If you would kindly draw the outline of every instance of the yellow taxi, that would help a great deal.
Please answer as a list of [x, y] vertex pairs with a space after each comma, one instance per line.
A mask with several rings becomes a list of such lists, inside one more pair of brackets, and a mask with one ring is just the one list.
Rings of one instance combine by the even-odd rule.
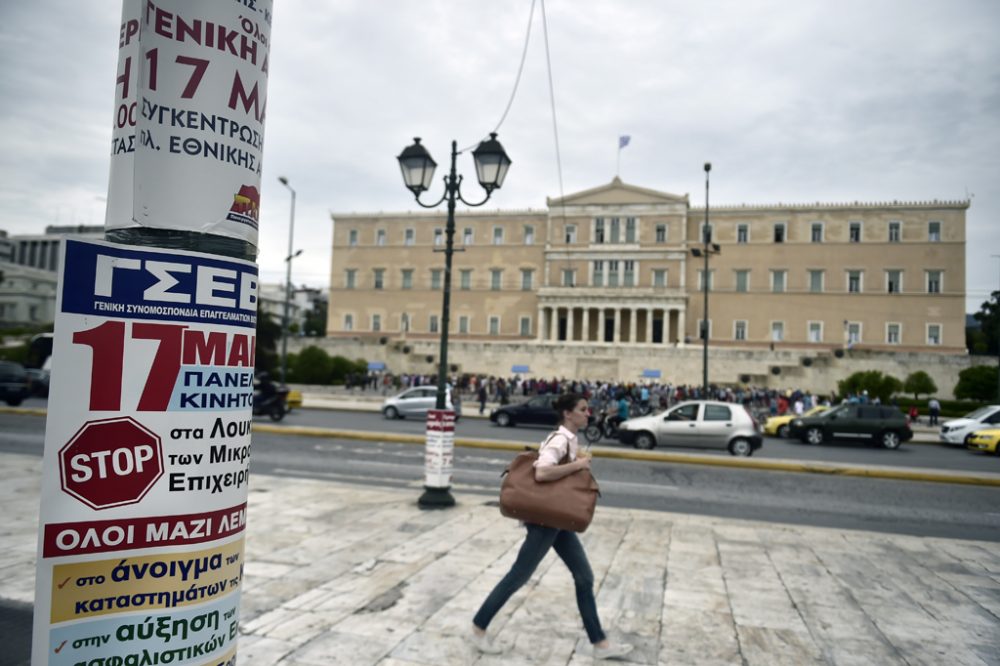
[[[791, 412], [781, 416], [768, 417], [763, 427], [763, 434], [785, 438], [789, 432], [789, 424], [798, 416]], [[825, 411], [830, 408], [823, 406], [817, 406], [803, 412], [803, 416], [815, 416]]]
[[976, 431], [966, 438], [967, 446], [970, 450], [976, 450], [1000, 455], [1000, 428], [991, 428]]

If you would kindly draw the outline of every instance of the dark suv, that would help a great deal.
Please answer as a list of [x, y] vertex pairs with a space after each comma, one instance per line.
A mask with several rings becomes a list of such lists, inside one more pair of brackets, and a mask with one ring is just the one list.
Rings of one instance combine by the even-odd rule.
[[0, 400], [4, 401], [11, 406], [18, 406], [29, 394], [28, 378], [23, 366], [19, 363], [0, 361]]
[[795, 418], [790, 424], [790, 437], [800, 439], [804, 442], [815, 445], [834, 440], [867, 440], [889, 449], [897, 449], [901, 443], [910, 440], [913, 434], [906, 416], [895, 407], [880, 405], [858, 404], [844, 404], [816, 416]]

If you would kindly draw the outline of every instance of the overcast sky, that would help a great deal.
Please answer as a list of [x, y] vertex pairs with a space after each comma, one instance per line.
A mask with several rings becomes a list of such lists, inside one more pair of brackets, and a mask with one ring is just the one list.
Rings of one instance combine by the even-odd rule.
[[[712, 161], [712, 204], [972, 199], [967, 218], [967, 310], [974, 311], [1000, 284], [1000, 211], [1000, 4], [994, 0], [787, 0], [672, 2], [660, 0], [548, 0], [546, 8], [564, 193], [608, 183], [615, 174], [618, 135], [629, 134], [633, 141], [622, 151], [620, 176], [631, 184], [691, 196], [692, 206], [704, 206], [703, 162]], [[274, 10], [262, 190], [260, 267], [264, 281], [282, 282], [288, 241], [289, 194], [276, 180], [285, 175], [298, 192], [295, 235], [294, 283], [325, 287], [330, 277], [331, 212], [416, 210], [394, 157], [418, 135], [441, 166], [446, 164], [451, 139], [471, 146], [495, 127], [509, 99], [524, 43], [531, 0], [496, 2], [441, 0], [281, 0]], [[0, 228], [11, 234], [40, 233], [47, 224], [101, 224], [107, 187], [120, 2], [3, 1], [0, 11]], [[499, 137], [513, 161], [507, 180], [488, 207], [539, 209], [560, 192], [539, 0], [520, 87]], [[459, 166], [477, 196], [471, 157], [462, 155]]]

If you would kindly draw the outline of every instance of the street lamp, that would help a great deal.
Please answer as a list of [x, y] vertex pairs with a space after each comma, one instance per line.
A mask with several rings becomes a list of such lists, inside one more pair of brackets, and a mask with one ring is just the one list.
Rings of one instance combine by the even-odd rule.
[[704, 270], [702, 282], [704, 298], [704, 310], [701, 329], [701, 333], [703, 341], [703, 389], [704, 397], [707, 397], [709, 388], [708, 371], [709, 319], [709, 283], [710, 279], [709, 266], [709, 259], [711, 255], [722, 253], [719, 244], [710, 243], [709, 230], [709, 175], [711, 168], [711, 163], [704, 163], [706, 199], [705, 204], [705, 216], [704, 227], [702, 232], [704, 248], [691, 248], [693, 257], [704, 257]]
[[289, 330], [289, 312], [291, 292], [291, 274], [292, 260], [303, 251], [293, 252], [293, 239], [295, 212], [296, 191], [289, 185], [288, 179], [283, 176], [278, 178], [279, 182], [291, 192], [291, 203], [289, 229], [288, 253], [285, 259], [286, 267], [286, 275], [285, 296], [282, 323], [281, 379], [282, 386], [286, 385], [287, 375], [287, 346]]
[[[481, 142], [472, 153], [479, 183], [486, 193], [486, 197], [478, 203], [471, 203], [463, 198], [460, 191], [462, 179], [456, 172], [457, 142], [453, 140], [451, 144], [451, 158], [449, 174], [444, 177], [444, 192], [441, 198], [433, 204], [424, 204], [419, 197], [431, 187], [436, 164], [417, 136], [414, 143], [403, 150], [397, 158], [405, 185], [414, 195], [417, 203], [423, 208], [434, 208], [446, 201], [447, 209], [444, 283], [440, 335], [439, 365], [436, 404], [436, 410], [444, 410], [446, 406], [446, 392], [448, 365], [448, 342], [450, 307], [451, 273], [456, 202], [461, 201], [469, 207], [482, 206], [488, 201], [493, 191], [501, 187], [511, 163], [501, 144], [496, 139], [496, 133], [491, 133], [489, 138]], [[448, 488], [433, 488], [425, 485], [426, 491], [418, 503], [424, 507], [451, 506], [455, 503]]]
[[[998, 322], [998, 372], [997, 401], [1000, 402], [1000, 322]], [[998, 291], [997, 306], [997, 312], [1000, 316], [1000, 291]], [[1000, 259], [1000, 255], [994, 254], [990, 256], [993, 258]]]

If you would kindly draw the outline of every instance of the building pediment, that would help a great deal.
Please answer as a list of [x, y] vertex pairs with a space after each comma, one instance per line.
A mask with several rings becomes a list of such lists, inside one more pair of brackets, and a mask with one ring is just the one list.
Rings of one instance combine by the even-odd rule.
[[547, 197], [547, 203], [548, 207], [561, 206], [573, 207], [598, 206], [637, 205], [681, 205], [686, 206], [690, 203], [687, 195], [682, 196], [641, 187], [626, 183], [616, 176], [610, 183], [561, 197]]

